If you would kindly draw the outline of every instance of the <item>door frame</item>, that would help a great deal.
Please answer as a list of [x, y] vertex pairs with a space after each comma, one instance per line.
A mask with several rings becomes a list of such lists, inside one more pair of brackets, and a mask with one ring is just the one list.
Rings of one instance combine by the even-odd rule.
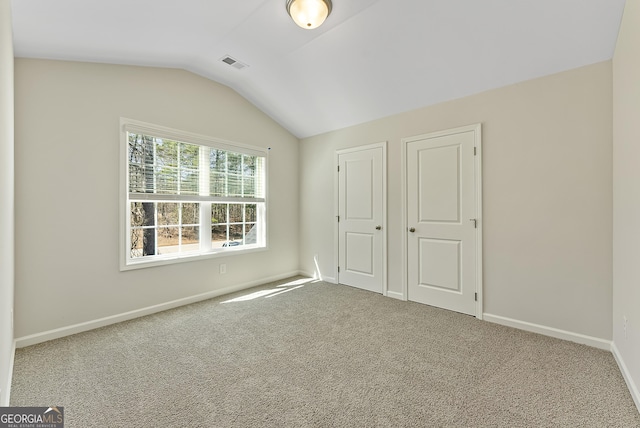
[[334, 157], [334, 276], [337, 285], [340, 283], [338, 270], [339, 262], [339, 221], [338, 223], [340, 194], [339, 190], [339, 175], [337, 169], [339, 165], [339, 156], [343, 154], [380, 148], [382, 149], [382, 203], [383, 207], [382, 212], [382, 286], [382, 295], [387, 296], [388, 285], [387, 278], [387, 140], [382, 142], [336, 150]]
[[483, 277], [482, 238], [483, 221], [482, 214], [482, 127], [481, 123], [469, 125], [405, 138], [401, 140], [401, 184], [401, 207], [402, 229], [405, 233], [400, 234], [402, 238], [401, 247], [403, 264], [402, 275], [402, 288], [403, 300], [408, 301], [408, 234], [407, 206], [408, 198], [407, 191], [408, 187], [407, 166], [407, 147], [409, 143], [421, 140], [474, 131], [474, 145], [476, 152], [474, 164], [475, 198], [475, 216], [477, 220], [475, 253], [476, 257], [476, 275], [477, 279], [476, 288], [477, 295], [476, 310], [476, 318], [483, 319]]

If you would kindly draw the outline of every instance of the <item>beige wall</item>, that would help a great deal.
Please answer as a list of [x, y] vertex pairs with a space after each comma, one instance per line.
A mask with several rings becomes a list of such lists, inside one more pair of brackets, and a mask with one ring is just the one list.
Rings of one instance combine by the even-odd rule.
[[477, 123], [483, 124], [484, 312], [490, 314], [607, 340], [611, 339], [612, 225], [612, 107], [611, 62], [604, 62], [394, 116], [302, 140], [300, 151], [301, 191], [301, 268], [308, 273], [314, 272], [313, 255], [318, 254], [321, 273], [331, 278], [334, 274], [334, 156], [336, 149], [388, 140], [388, 217], [389, 291], [401, 292], [402, 262], [401, 257], [401, 138]]
[[10, 371], [13, 352], [13, 324], [12, 319], [14, 295], [14, 101], [14, 90], [13, 86], [14, 72], [14, 66], [11, 13], [11, 4], [9, 0], [0, 0], [0, 406], [7, 406], [9, 402], [9, 391], [11, 375]]
[[[627, 370], [626, 375], [638, 407], [640, 408], [640, 274], [639, 266], [640, 254], [640, 130], [639, 126], [640, 112], [640, 0], [628, 0], [626, 5], [613, 62], [613, 124], [614, 180], [613, 185], [614, 229], [613, 242], [614, 260], [613, 283], [613, 338], [615, 347]], [[624, 316], [628, 317], [626, 337], [624, 330]]]
[[[298, 272], [298, 140], [230, 88], [180, 70], [56, 61], [17, 59], [15, 75], [16, 117], [16, 338], [36, 334], [225, 288]], [[270, 147], [268, 220], [269, 250], [264, 252], [119, 272], [119, 117], [129, 118], [254, 146]], [[220, 276], [218, 266], [222, 262], [227, 264], [227, 273]]]

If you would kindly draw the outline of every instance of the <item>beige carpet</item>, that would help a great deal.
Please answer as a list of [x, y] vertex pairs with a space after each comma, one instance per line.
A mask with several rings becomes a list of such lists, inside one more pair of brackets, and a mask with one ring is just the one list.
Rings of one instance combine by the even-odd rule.
[[357, 289], [320, 282], [283, 281], [16, 351], [11, 402], [14, 406], [65, 406], [66, 427], [523, 427], [640, 427], [640, 417], [612, 355], [605, 351], [484, 322], [471, 317], [415, 303], [402, 302]]

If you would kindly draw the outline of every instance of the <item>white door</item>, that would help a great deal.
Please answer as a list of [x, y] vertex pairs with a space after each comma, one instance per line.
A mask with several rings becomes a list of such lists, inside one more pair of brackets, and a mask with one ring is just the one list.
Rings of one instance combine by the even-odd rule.
[[476, 315], [480, 253], [478, 246], [479, 204], [479, 166], [476, 162], [476, 155], [480, 141], [480, 125], [422, 136], [406, 140], [407, 240], [407, 299], [471, 315]]
[[385, 243], [384, 206], [384, 161], [385, 147], [381, 145], [372, 147], [338, 152], [338, 171], [339, 177], [338, 200], [338, 245], [339, 263], [338, 282], [344, 284], [379, 293], [384, 293], [384, 247]]

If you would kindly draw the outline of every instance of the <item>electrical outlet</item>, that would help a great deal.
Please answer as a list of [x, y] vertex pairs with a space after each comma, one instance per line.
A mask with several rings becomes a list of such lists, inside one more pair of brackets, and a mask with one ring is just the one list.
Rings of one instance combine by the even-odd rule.
[[222, 274], [226, 274], [227, 270], [226, 264], [220, 264], [219, 267], [219, 273]]
[[627, 326], [628, 320], [626, 316], [627, 315], [623, 315], [623, 330], [625, 339], [627, 339]]

